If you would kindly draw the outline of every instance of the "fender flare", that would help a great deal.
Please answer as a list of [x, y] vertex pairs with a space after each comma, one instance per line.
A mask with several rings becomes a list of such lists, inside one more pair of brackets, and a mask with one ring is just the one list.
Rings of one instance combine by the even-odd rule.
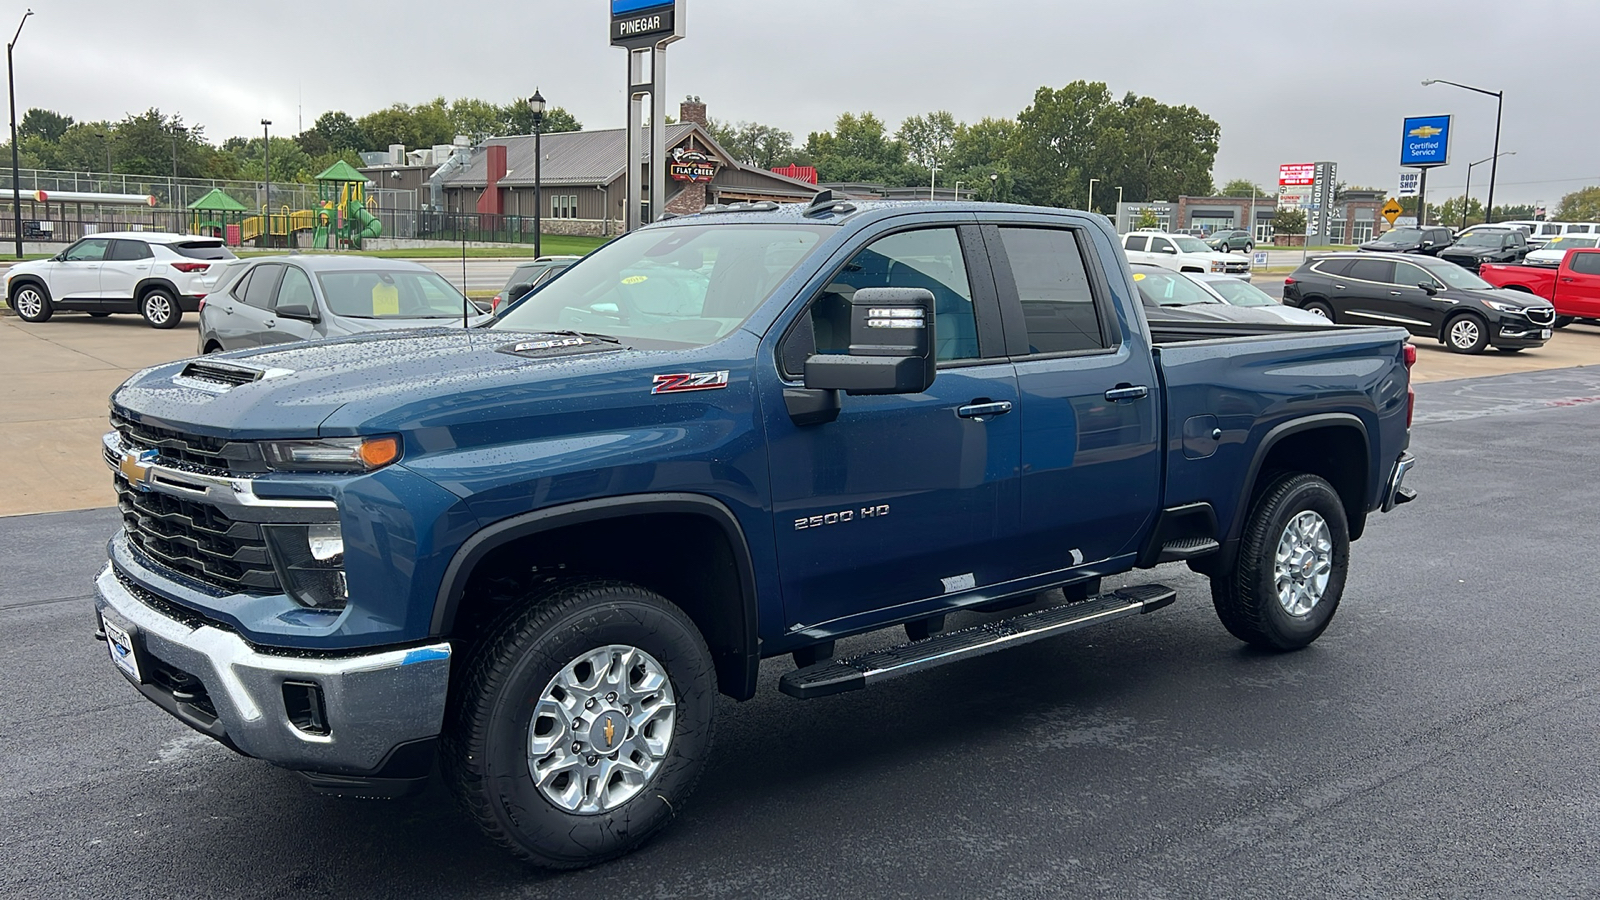
[[175, 303], [181, 303], [183, 296], [174, 283], [163, 277], [151, 276], [143, 279], [136, 283], [129, 299], [137, 300], [151, 288], [162, 288], [170, 292]]
[[739, 521], [725, 504], [713, 498], [690, 492], [629, 495], [576, 502], [520, 514], [483, 527], [461, 544], [448, 564], [436, 597], [430, 625], [430, 635], [444, 637], [451, 629], [471, 574], [477, 564], [501, 546], [524, 537], [568, 526], [651, 513], [685, 513], [703, 516], [719, 525], [732, 548], [737, 570], [740, 597], [738, 607], [742, 620], [734, 630], [741, 646], [734, 648], [739, 671], [733, 674], [733, 690], [727, 690], [729, 679], [719, 676], [727, 693], [743, 701], [754, 694], [760, 659], [759, 623], [754, 562]]
[[42, 276], [32, 273], [24, 273], [13, 277], [8, 286], [7, 293], [7, 298], [8, 303], [14, 296], [19, 287], [25, 284], [33, 284], [43, 291], [47, 300], [53, 300], [53, 293]]
[[[1241, 535], [1251, 499], [1264, 462], [1275, 445], [1291, 435], [1327, 427], [1352, 427], [1358, 431], [1364, 444], [1370, 448], [1370, 436], [1366, 425], [1357, 415], [1341, 412], [1315, 414], [1291, 420], [1274, 427], [1262, 438], [1247, 470], [1233, 518], [1227, 537], [1227, 547], [1235, 546]], [[1365, 513], [1367, 487], [1364, 483], [1361, 513]], [[1352, 531], [1359, 534], [1359, 527], [1352, 521]], [[1371, 477], [1371, 472], [1367, 471], [1367, 482]]]

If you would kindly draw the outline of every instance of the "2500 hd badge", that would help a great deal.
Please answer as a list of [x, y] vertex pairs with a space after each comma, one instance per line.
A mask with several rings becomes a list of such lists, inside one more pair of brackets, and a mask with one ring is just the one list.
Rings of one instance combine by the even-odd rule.
[[846, 510], [795, 519], [795, 530], [806, 530], [831, 525], [848, 523], [856, 520], [857, 516], [863, 519], [883, 517], [889, 515], [890, 507], [887, 503], [875, 506], [863, 507], [858, 512], [854, 510]]

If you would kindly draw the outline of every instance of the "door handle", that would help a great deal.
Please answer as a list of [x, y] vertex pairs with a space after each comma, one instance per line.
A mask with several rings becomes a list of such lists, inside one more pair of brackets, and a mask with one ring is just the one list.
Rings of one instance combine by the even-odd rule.
[[962, 418], [979, 419], [989, 416], [997, 416], [1010, 412], [1013, 405], [1010, 401], [976, 402], [957, 408], [957, 415]]
[[1105, 392], [1105, 400], [1112, 402], [1117, 402], [1125, 400], [1137, 400], [1147, 398], [1150, 389], [1146, 386], [1134, 386], [1122, 385]]
[[1392, 290], [1388, 292], [1390, 296], [1402, 296], [1402, 292], [1397, 290]]
[[1575, 279], [1571, 277], [1564, 277], [1560, 280], [1565, 283], [1571, 283], [1575, 281]]
[[265, 322], [266, 327], [271, 328], [275, 328], [275, 320], [270, 319]]
[[1336, 290], [1345, 290], [1346, 286], [1342, 284], [1335, 284], [1334, 286]]

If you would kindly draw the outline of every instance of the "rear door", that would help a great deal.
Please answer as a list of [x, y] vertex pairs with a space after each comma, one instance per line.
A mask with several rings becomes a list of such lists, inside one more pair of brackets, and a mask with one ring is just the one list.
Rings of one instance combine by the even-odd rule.
[[1159, 503], [1159, 397], [1152, 353], [1141, 335], [1123, 334], [1090, 231], [1022, 217], [1013, 224], [984, 225], [983, 232], [994, 266], [996, 283], [1021, 399], [1021, 499], [1010, 555], [1018, 577], [1078, 570], [1095, 576], [1125, 568], [1125, 556], [1132, 553]]
[[68, 248], [49, 276], [49, 289], [53, 300], [63, 308], [99, 310], [101, 269], [111, 241], [104, 238], [86, 238]]
[[1600, 249], [1590, 250], [1575, 250], [1568, 253], [1558, 277], [1556, 296], [1561, 298], [1560, 309], [1562, 314], [1590, 318], [1600, 318]]
[[134, 311], [133, 295], [136, 285], [150, 275], [154, 264], [154, 253], [145, 241], [126, 239], [117, 239], [112, 242], [101, 268], [100, 291], [104, 306], [110, 311]]
[[[1395, 288], [1393, 282], [1395, 263], [1391, 258], [1376, 257], [1356, 259], [1337, 282], [1336, 298], [1338, 321], [1343, 324], [1408, 324], [1397, 320], [1391, 293]], [[1421, 327], [1424, 323], [1414, 317], [1399, 317], [1399, 319], [1411, 318], [1411, 327]]]

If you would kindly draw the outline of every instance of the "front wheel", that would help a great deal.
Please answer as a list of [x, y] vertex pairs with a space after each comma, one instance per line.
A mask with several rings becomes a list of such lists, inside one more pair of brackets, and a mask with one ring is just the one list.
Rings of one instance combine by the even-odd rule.
[[1554, 321], [1554, 327], [1558, 329], [1567, 327], [1574, 323], [1574, 317], [1570, 316], [1557, 316]]
[[1285, 472], [1269, 482], [1252, 503], [1233, 570], [1211, 576], [1212, 599], [1220, 620], [1232, 635], [1258, 648], [1282, 651], [1301, 649], [1316, 640], [1327, 627], [1340, 601], [1348, 569], [1349, 551], [1348, 527], [1343, 503], [1331, 484], [1317, 475]]
[[487, 835], [523, 859], [547, 868], [578, 869], [625, 854], [666, 825], [694, 789], [710, 747], [717, 679], [709, 651], [693, 622], [671, 602], [643, 588], [615, 581], [569, 581], [545, 588], [490, 633], [469, 659], [442, 743], [444, 766], [456, 795]]
[[182, 310], [173, 295], [164, 289], [154, 289], [144, 294], [140, 301], [139, 307], [141, 315], [151, 327], [164, 330], [176, 327], [182, 316]]
[[1482, 352], [1488, 344], [1489, 337], [1486, 323], [1476, 315], [1464, 314], [1455, 317], [1446, 323], [1444, 332], [1446, 345], [1451, 351], [1466, 354], [1477, 354]]
[[23, 321], [34, 323], [46, 322], [52, 317], [54, 312], [50, 299], [43, 288], [33, 283], [27, 283], [17, 289], [11, 297], [11, 305]]

